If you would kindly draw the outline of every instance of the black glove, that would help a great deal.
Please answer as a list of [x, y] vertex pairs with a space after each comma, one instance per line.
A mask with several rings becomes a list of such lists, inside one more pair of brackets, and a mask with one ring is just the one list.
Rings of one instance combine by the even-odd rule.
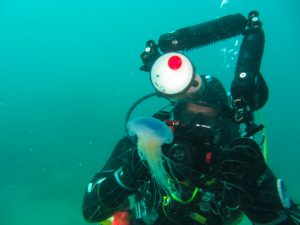
[[128, 138], [124, 138], [117, 146], [117, 147], [121, 145], [121, 149], [127, 146], [127, 151], [125, 155], [124, 154], [125, 159], [122, 157], [120, 164], [121, 166], [117, 169], [115, 170], [114, 175], [116, 181], [118, 185], [127, 190], [132, 191], [136, 190], [144, 183], [150, 178], [149, 171], [145, 164], [142, 161], [138, 155], [137, 148], [136, 144], [130, 139]]
[[98, 198], [102, 205], [108, 208], [115, 208], [117, 207], [128, 198], [128, 196], [138, 189], [150, 176], [148, 174], [148, 170], [140, 159], [137, 151], [136, 144], [132, 140], [126, 137], [119, 141], [114, 150], [112, 154], [103, 168], [98, 174], [96, 174], [92, 182], [94, 193], [93, 197]]
[[263, 156], [260, 148], [256, 142], [251, 139], [247, 138], [239, 138], [234, 140], [229, 144], [229, 148], [222, 151], [218, 154], [217, 165], [217, 169], [218, 177], [225, 181], [236, 184], [247, 186], [256, 186], [254, 184], [265, 171], [267, 167]]
[[251, 139], [247, 138], [239, 138], [232, 141], [227, 147], [219, 149], [216, 153], [214, 161], [213, 170], [214, 176], [224, 183], [225, 191], [225, 195], [227, 199], [233, 202], [238, 205], [247, 207], [248, 205], [252, 206], [256, 200], [257, 189], [258, 190], [259, 181], [267, 169], [267, 167], [260, 149], [256, 142]]
[[150, 178], [147, 168], [142, 163], [140, 159], [133, 161], [134, 166], [130, 165], [123, 167], [121, 167], [114, 172], [114, 175], [115, 179], [119, 186], [130, 191], [134, 191], [136, 190]]

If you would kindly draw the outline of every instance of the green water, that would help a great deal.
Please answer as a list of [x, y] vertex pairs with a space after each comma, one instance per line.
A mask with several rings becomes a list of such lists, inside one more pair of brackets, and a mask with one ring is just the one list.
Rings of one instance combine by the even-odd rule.
[[[277, 1], [245, 0], [232, 0], [220, 9], [220, 0], [162, 1], [135, 1], [55, 0], [49, 1], [27, 0], [0, 0], [0, 207], [0, 225], [86, 225], [81, 215], [81, 205], [84, 189], [91, 178], [101, 167], [109, 155], [115, 143], [124, 133], [124, 118], [127, 110], [134, 101], [141, 96], [153, 91], [147, 74], [138, 70], [141, 65], [139, 57], [148, 38], [157, 40], [160, 34], [229, 14], [240, 12], [246, 15], [252, 8], [260, 11], [266, 35], [266, 44], [261, 70], [270, 87], [270, 99], [262, 111], [267, 131], [269, 148], [268, 163], [276, 173], [286, 181], [290, 194], [296, 202], [300, 202], [299, 186], [300, 156], [298, 143], [300, 119], [299, 92], [300, 13], [299, 0]], [[235, 55], [223, 49], [236, 51], [239, 46], [235, 46], [236, 41], [241, 42], [239, 37], [206, 48], [200, 49], [190, 54], [199, 73], [206, 73], [215, 75], [223, 81], [229, 89], [234, 69]], [[151, 104], [144, 105], [144, 111], [151, 113]]]

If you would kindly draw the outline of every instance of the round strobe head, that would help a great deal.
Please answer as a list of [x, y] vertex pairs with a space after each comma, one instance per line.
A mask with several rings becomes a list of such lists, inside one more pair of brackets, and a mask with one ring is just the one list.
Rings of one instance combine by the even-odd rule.
[[151, 72], [151, 81], [156, 90], [161, 93], [165, 95], [173, 95], [180, 94], [185, 91], [190, 87], [193, 82], [194, 78], [194, 68], [190, 60], [183, 54], [177, 53], [171, 52], [173, 53], [168, 53], [161, 56], [156, 60], [152, 67]]

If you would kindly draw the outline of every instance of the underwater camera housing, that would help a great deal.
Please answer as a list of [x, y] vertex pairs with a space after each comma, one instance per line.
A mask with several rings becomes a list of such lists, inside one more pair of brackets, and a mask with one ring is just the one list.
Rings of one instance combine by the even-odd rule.
[[174, 136], [174, 140], [172, 143], [164, 145], [162, 150], [165, 156], [169, 161], [169, 165], [175, 165], [171, 168], [169, 168], [172, 172], [176, 174], [177, 178], [186, 178], [187, 174], [192, 174], [193, 171], [198, 171], [202, 168], [204, 163], [210, 163], [210, 161], [207, 161], [207, 154], [211, 154], [213, 148], [214, 142], [214, 133], [210, 127], [202, 124], [195, 123], [194, 125], [188, 126], [184, 124], [177, 120], [167, 120], [166, 122], [169, 127], [173, 130]]

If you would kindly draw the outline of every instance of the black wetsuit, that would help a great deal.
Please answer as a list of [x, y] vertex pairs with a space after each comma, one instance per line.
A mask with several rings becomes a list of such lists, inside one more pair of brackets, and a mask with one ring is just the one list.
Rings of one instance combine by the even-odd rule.
[[[129, 210], [132, 214], [134, 210], [130, 211], [129, 206], [128, 197], [135, 194], [140, 199], [144, 199], [144, 203], [155, 212], [152, 219], [154, 220], [152, 224], [180, 224], [184, 225], [189, 224], [234, 224], [240, 220], [243, 211], [254, 224], [299, 224], [295, 222], [299, 212], [295, 205], [291, 206], [290, 209], [284, 209], [278, 196], [276, 185], [276, 178], [265, 164], [261, 153], [255, 142], [250, 139], [238, 139], [230, 146], [220, 147], [212, 151], [213, 157], [213, 161], [205, 162], [205, 160], [200, 163], [204, 164], [205, 175], [193, 183], [198, 186], [196, 195], [192, 202], [183, 204], [170, 197], [167, 204], [161, 199], [159, 199], [159, 194], [152, 184], [145, 167], [140, 161], [136, 150], [136, 145], [130, 138], [124, 138], [118, 143], [109, 159], [100, 172], [96, 174], [88, 186], [87, 190], [84, 197], [83, 208], [83, 215], [88, 222], [98, 222], [106, 219], [111, 216], [115, 211], [122, 210]], [[122, 185], [116, 180], [116, 171], [120, 168], [130, 168], [132, 175], [126, 177], [128, 184], [139, 184], [132, 189]], [[136, 219], [132, 216], [132, 224], [145, 224], [142, 220]], [[189, 197], [194, 189], [187, 186], [186, 191]], [[136, 183], [134, 179], [140, 179]]]

